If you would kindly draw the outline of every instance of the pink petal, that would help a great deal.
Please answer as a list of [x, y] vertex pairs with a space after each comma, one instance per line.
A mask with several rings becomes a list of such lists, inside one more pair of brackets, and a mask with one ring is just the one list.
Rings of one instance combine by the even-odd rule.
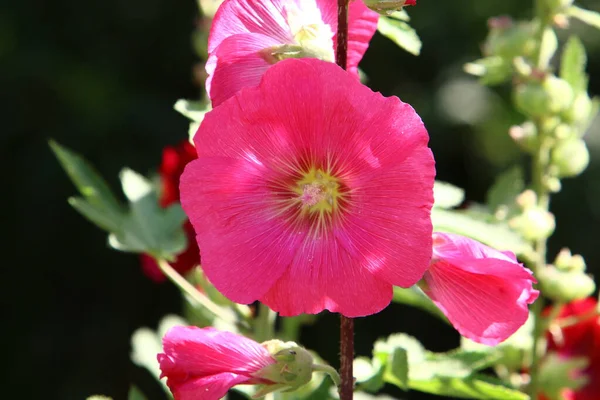
[[206, 66], [208, 76], [206, 87], [214, 108], [246, 86], [257, 86], [264, 72], [272, 65], [266, 59], [265, 50], [280, 44], [266, 35], [259, 34], [239, 34], [226, 38], [209, 57]]
[[166, 376], [172, 381], [183, 381], [196, 377], [204, 377], [225, 372], [244, 375], [248, 378], [250, 374], [274, 362], [267, 350], [259, 344], [240, 335], [210, 328], [184, 327], [178, 326], [169, 330], [163, 339], [163, 353], [158, 355], [162, 376]]
[[275, 40], [280, 44], [289, 43], [293, 41], [285, 15], [285, 5], [290, 0], [225, 0], [219, 8], [214, 18], [209, 37], [208, 52], [211, 53], [227, 38], [235, 34], [254, 33], [258, 33], [270, 37]]
[[[250, 161], [231, 158], [205, 157], [199, 160], [192, 162], [181, 177], [182, 205], [188, 214], [196, 232], [198, 245], [202, 250], [202, 267], [213, 285], [228, 298], [235, 302], [249, 304], [264, 295], [283, 273], [294, 257], [296, 249], [303, 239], [301, 235], [295, 234], [285, 220], [285, 216], [277, 215], [277, 208], [273, 206], [273, 199], [268, 187], [268, 173], [259, 165]], [[202, 136], [207, 132], [203, 131], [198, 135]]]
[[181, 382], [168, 380], [167, 383], [173, 394], [175, 400], [219, 400], [226, 395], [229, 389], [237, 384], [243, 383], [249, 380], [247, 376], [231, 373], [221, 373], [215, 375], [188, 380]]
[[[350, 2], [348, 21], [348, 52], [347, 67], [350, 72], [358, 74], [358, 65], [367, 49], [370, 41], [376, 31], [379, 17], [379, 14], [369, 9], [363, 2], [358, 0]], [[322, 15], [324, 22], [331, 27], [332, 32], [337, 32], [337, 0], [316, 0]], [[337, 47], [336, 39], [337, 35], [334, 35], [333, 41], [335, 49]]]
[[[478, 342], [489, 345], [495, 345], [509, 337], [528, 319], [528, 305], [535, 301], [539, 293], [531, 287], [535, 280], [530, 271], [501, 252], [491, 249], [472, 240], [457, 235], [435, 233], [434, 260], [424, 277], [428, 286], [426, 292], [462, 335]], [[461, 257], [460, 251], [464, 251]]]
[[347, 67], [350, 72], [358, 74], [358, 64], [362, 59], [377, 28], [379, 14], [367, 8], [362, 1], [354, 1], [350, 3], [349, 14], [348, 49]]
[[349, 317], [358, 317], [372, 314], [380, 311], [390, 303], [392, 296], [392, 285], [377, 278], [350, 256], [334, 233], [331, 237], [326, 237], [314, 239], [309, 236], [298, 250], [297, 256], [288, 270], [261, 301], [283, 316], [297, 315], [302, 313], [315, 314], [325, 309], [333, 312], [337, 312]]

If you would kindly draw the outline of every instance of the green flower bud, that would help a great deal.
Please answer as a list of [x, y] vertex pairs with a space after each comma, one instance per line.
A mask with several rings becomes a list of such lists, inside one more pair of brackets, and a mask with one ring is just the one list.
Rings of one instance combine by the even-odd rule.
[[543, 291], [544, 295], [553, 300], [559, 302], [568, 302], [585, 298], [592, 294], [595, 289], [595, 283], [592, 278], [581, 271], [562, 271], [553, 266], [548, 266], [538, 271], [537, 277]]
[[559, 113], [565, 110], [571, 105], [573, 98], [573, 91], [568, 82], [554, 76], [548, 76], [541, 82], [532, 81], [518, 85], [514, 90], [513, 94], [515, 105], [519, 111], [528, 116], [533, 117], [541, 117]]
[[558, 177], [570, 177], [577, 176], [586, 169], [589, 163], [589, 152], [584, 141], [580, 139], [570, 139], [572, 140], [561, 141], [553, 150], [551, 154], [551, 159], [553, 166], [556, 166]]
[[565, 272], [584, 272], [586, 268], [586, 264], [585, 261], [581, 255], [572, 255], [570, 250], [567, 248], [563, 248], [557, 255], [554, 262], [555, 267], [559, 270]]
[[568, 122], [578, 124], [586, 122], [589, 118], [592, 111], [593, 105], [591, 100], [587, 93], [583, 92], [579, 92], [575, 97], [573, 102], [569, 108], [561, 116]]
[[416, 0], [363, 0], [366, 6], [372, 10], [385, 15], [389, 15], [396, 11], [400, 11], [404, 6], [411, 5], [416, 5]]
[[564, 140], [574, 136], [574, 131], [573, 129], [570, 125], [562, 123], [557, 126], [556, 127], [553, 132], [554, 133], [554, 137], [559, 140]]
[[533, 241], [547, 238], [553, 233], [555, 226], [555, 220], [553, 215], [547, 211], [541, 208], [536, 206], [524, 210], [522, 214], [515, 217], [509, 220], [509, 226], [519, 232], [527, 240]]
[[497, 17], [489, 20], [490, 32], [483, 47], [483, 51], [486, 56], [499, 56], [510, 62], [516, 57], [521, 56], [529, 57], [535, 54], [538, 48], [538, 44], [535, 38], [536, 26], [530, 22], [522, 22], [514, 23], [509, 17]]
[[270, 353], [276, 362], [267, 366], [254, 374], [254, 376], [274, 383], [277, 385], [267, 385], [258, 392], [263, 395], [275, 390], [285, 388], [290, 390], [294, 390], [307, 383], [312, 379], [313, 367], [313, 356], [305, 349], [292, 342], [283, 342], [279, 340], [270, 340], [262, 344]]
[[509, 130], [509, 135], [517, 144], [521, 149], [527, 152], [533, 152], [538, 146], [538, 136], [537, 129], [534, 123], [529, 120], [521, 125], [512, 126]]

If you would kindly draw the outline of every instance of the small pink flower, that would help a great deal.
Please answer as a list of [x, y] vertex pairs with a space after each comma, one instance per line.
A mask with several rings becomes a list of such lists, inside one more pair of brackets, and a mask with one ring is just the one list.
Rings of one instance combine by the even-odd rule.
[[525, 323], [528, 317], [528, 305], [534, 302], [540, 293], [531, 287], [536, 281], [531, 272], [520, 264], [513, 253], [498, 251], [471, 239], [450, 233], [434, 233], [433, 242], [433, 257], [431, 265], [424, 276], [426, 284], [425, 292], [445, 314], [457, 330], [464, 336], [477, 342], [489, 345], [495, 345], [506, 339]]
[[175, 400], [217, 400], [223, 397], [231, 387], [241, 384], [271, 383], [253, 375], [264, 368], [275, 363], [275, 359], [270, 355], [266, 348], [258, 343], [237, 334], [217, 330], [213, 328], [181, 327], [174, 327], [169, 330], [163, 339], [163, 352], [157, 355], [162, 373], [160, 378], [167, 377], [167, 384], [174, 396]]
[[421, 279], [431, 260], [432, 229], [430, 215], [433, 200], [434, 160], [427, 145], [428, 135], [422, 122], [412, 108], [395, 97], [387, 98], [373, 92], [335, 64], [315, 59], [292, 59], [280, 62], [267, 71], [258, 87], [247, 88], [207, 114], [194, 138], [199, 158], [186, 166], [180, 185], [182, 204], [194, 227], [202, 254], [204, 272], [217, 289], [233, 301], [246, 304], [259, 300], [283, 315], [314, 314], [326, 309], [353, 317], [376, 313], [388, 305], [392, 297], [392, 285], [410, 287]]
[[[215, 107], [244, 87], [255, 86], [260, 82], [260, 78], [271, 65], [284, 58], [314, 57], [334, 62], [337, 22], [337, 0], [225, 0], [215, 16], [210, 34], [208, 47], [209, 57], [206, 64], [206, 69], [209, 76], [206, 83], [207, 91]], [[349, 16], [348, 70], [357, 74], [357, 67], [377, 26], [378, 14], [368, 9], [361, 1], [354, 1], [350, 3]]]

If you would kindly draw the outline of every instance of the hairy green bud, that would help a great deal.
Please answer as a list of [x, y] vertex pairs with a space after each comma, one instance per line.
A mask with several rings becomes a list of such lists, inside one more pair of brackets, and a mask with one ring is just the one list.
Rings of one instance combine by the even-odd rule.
[[556, 169], [557, 176], [562, 177], [573, 177], [578, 175], [586, 169], [589, 163], [589, 152], [585, 143], [582, 139], [572, 139], [570, 140], [562, 141], [552, 150], [551, 157], [552, 164]]

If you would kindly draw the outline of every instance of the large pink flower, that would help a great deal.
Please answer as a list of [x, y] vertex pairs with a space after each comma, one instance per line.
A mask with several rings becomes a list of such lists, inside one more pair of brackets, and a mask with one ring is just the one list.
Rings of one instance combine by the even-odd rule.
[[[209, 76], [206, 83], [207, 91], [215, 107], [244, 87], [257, 85], [265, 71], [273, 64], [284, 58], [314, 57], [334, 62], [335, 42], [335, 33], [337, 29], [337, 0], [225, 0], [215, 16], [209, 38], [208, 51], [210, 55], [205, 66]], [[349, 10], [348, 70], [357, 74], [357, 67], [377, 26], [378, 14], [368, 9], [361, 1], [352, 1]]]
[[533, 303], [540, 293], [532, 288], [532, 284], [536, 282], [531, 272], [520, 264], [513, 253], [495, 250], [469, 238], [447, 233], [435, 233], [433, 240], [433, 257], [431, 266], [424, 276], [427, 286], [424, 290], [428, 295], [444, 313], [457, 330], [465, 337], [487, 345], [495, 345], [507, 338], [526, 322], [528, 315], [528, 304]]
[[167, 384], [173, 393], [175, 400], [220, 400], [230, 388], [238, 384], [270, 383], [254, 375], [264, 368], [276, 362], [266, 349], [258, 343], [237, 334], [217, 330], [213, 328], [181, 327], [174, 327], [169, 330], [163, 339], [163, 352], [157, 356], [162, 373], [160, 378], [167, 377]]
[[280, 62], [267, 71], [258, 87], [247, 88], [207, 114], [194, 138], [199, 158], [187, 165], [180, 181], [182, 204], [196, 231], [205, 273], [218, 290], [233, 301], [247, 304], [259, 299], [283, 315], [320, 312], [325, 309], [353, 317], [376, 313], [390, 303], [393, 285], [408, 287], [420, 280], [431, 259], [432, 228], [430, 219], [433, 181], [435, 173], [433, 157], [427, 145], [428, 135], [421, 120], [411, 107], [394, 97], [388, 98], [373, 92], [335, 64], [315, 59], [293, 59]]

